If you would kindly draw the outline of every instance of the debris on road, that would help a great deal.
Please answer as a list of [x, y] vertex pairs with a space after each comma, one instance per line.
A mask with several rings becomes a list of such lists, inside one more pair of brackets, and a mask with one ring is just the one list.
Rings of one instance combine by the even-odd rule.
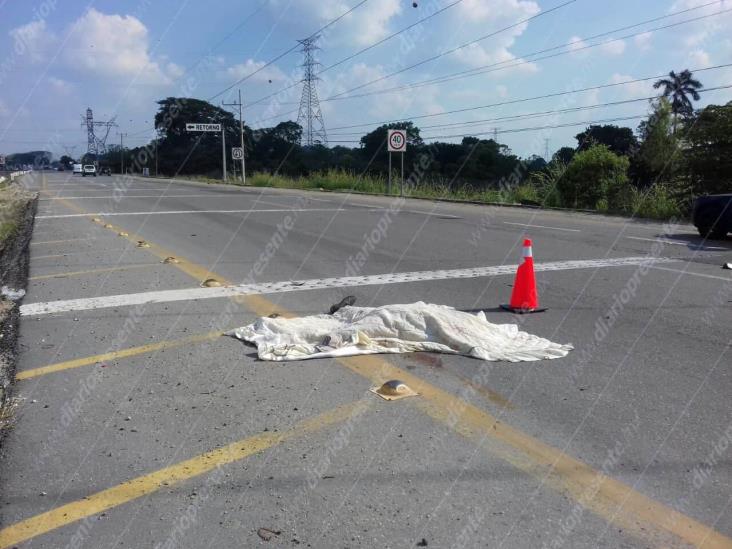
[[732, 270], [732, 263], [726, 263], [722, 265], [722, 267], [723, 269]]
[[211, 278], [209, 278], [202, 282], [201, 285], [203, 287], [220, 287], [224, 285], [219, 281], [215, 279]]
[[113, 227], [113, 225], [111, 224], [106, 224], [105, 223], [104, 228], [108, 229], [112, 229]]
[[373, 393], [388, 401], [398, 400], [412, 396], [418, 396], [418, 393], [414, 391], [402, 381], [396, 380], [390, 380], [377, 387], [373, 387], [368, 389]]
[[125, 237], [130, 235], [128, 233], [124, 231], [120, 231], [118, 234], [118, 236]]
[[560, 358], [566, 356], [574, 347], [570, 344], [559, 344], [519, 330], [516, 324], [497, 325], [489, 322], [482, 310], [475, 314], [460, 311], [448, 306], [419, 302], [411, 304], [390, 305], [378, 307], [344, 307], [332, 315], [325, 314], [296, 318], [259, 318], [256, 322], [225, 333], [256, 346], [261, 360], [279, 361], [383, 353], [404, 353], [422, 351], [463, 355], [489, 361], [503, 360], [513, 362]]
[[260, 528], [257, 530], [257, 534], [263, 541], [269, 541], [275, 536], [279, 536], [281, 533], [281, 531], [278, 531], [267, 528]]
[[352, 306], [355, 304], [356, 300], [355, 296], [350, 295], [345, 297], [340, 301], [336, 304], [332, 305], [329, 310], [328, 314], [332, 315], [342, 308], [346, 306]]
[[24, 289], [18, 289], [18, 290], [10, 288], [4, 284], [0, 290], [0, 294], [7, 299], [11, 301], [17, 301], [21, 299], [25, 296], [26, 292]]
[[138, 242], [137, 240], [137, 247], [140, 248], [150, 248], [150, 244], [143, 240], [139, 240]]
[[177, 264], [181, 262], [176, 258], [172, 256], [170, 256], [161, 261], [163, 262], [161, 263], [168, 264]]

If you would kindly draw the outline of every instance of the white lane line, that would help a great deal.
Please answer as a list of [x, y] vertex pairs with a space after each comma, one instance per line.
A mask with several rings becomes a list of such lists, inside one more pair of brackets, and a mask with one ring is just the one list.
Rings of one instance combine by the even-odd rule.
[[306, 208], [296, 209], [290, 208], [268, 209], [250, 209], [216, 210], [188, 210], [158, 211], [126, 212], [94, 212], [79, 214], [44, 215], [36, 216], [36, 219], [57, 219], [68, 218], [91, 217], [128, 216], [153, 215], [176, 214], [194, 214], [217, 213], [227, 214], [232, 213], [265, 213], [288, 212], [330, 212], [347, 211], [352, 212], [367, 211], [369, 210], [338, 208], [316, 208], [310, 209]]
[[[331, 278], [249, 284], [217, 288], [194, 288], [178, 290], [169, 290], [99, 297], [25, 304], [20, 307], [21, 316], [35, 316], [48, 314], [155, 303], [160, 303], [229, 297], [239, 295], [268, 294], [372, 285], [397, 284], [438, 280], [469, 279], [492, 276], [513, 275], [516, 271], [518, 265], [501, 265], [463, 269], [409, 272], [364, 276]], [[628, 257], [624, 258], [564, 261], [535, 264], [535, 270], [539, 272], [645, 265], [673, 262], [677, 260], [665, 258], [641, 257]]]
[[513, 222], [507, 222], [503, 221], [504, 224], [520, 226], [524, 227], [541, 228], [555, 230], [571, 232], [582, 232], [578, 229], [572, 229], [559, 227], [555, 227], [539, 225], [521, 223]]
[[681, 241], [659, 238], [650, 238], [631, 236], [626, 236], [626, 238], [636, 240], [653, 242], [664, 243], [662, 244], [680, 245], [702, 250], [727, 250], [731, 248], [712, 246], [706, 245], [702, 245], [697, 243], [685, 241]]
[[669, 268], [667, 267], [651, 266], [652, 269], [677, 273], [685, 275], [694, 276], [710, 279], [723, 281], [728, 282], [732, 282], [732, 276], [726, 277], [722, 276], [718, 276], [701, 273], [694, 272], [686, 270], [686, 271], [678, 269]]
[[210, 194], [199, 194], [177, 195], [128, 195], [122, 194], [119, 196], [114, 196], [110, 195], [106, 196], [67, 196], [39, 199], [39, 201], [71, 200], [74, 199], [111, 199], [115, 200], [130, 198], [177, 198], [190, 197], [203, 198], [207, 197], [218, 198], [228, 198], [230, 195], [214, 195]]

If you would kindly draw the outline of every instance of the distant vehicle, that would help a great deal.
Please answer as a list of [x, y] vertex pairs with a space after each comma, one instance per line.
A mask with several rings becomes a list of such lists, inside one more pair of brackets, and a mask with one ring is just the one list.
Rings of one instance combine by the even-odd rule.
[[103, 175], [111, 176], [112, 175], [111, 168], [107, 167], [104, 167], [100, 169], [100, 174]]
[[95, 166], [91, 164], [87, 165], [84, 165], [83, 168], [82, 176], [86, 177], [87, 175], [96, 177], [97, 175], [97, 171]]
[[73, 174], [81, 174], [83, 173], [83, 169], [82, 164], [73, 164]]
[[732, 232], [732, 193], [730, 194], [710, 195], [698, 197], [694, 203], [692, 211], [692, 221], [702, 237], [716, 239], [724, 239], [728, 232]]

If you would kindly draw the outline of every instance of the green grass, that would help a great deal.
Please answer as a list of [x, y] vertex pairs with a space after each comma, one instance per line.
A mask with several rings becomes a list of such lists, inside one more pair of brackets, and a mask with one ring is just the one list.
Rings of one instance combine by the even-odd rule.
[[[460, 200], [485, 203], [541, 205], [547, 207], [566, 207], [555, 185], [557, 177], [561, 177], [562, 171], [558, 172], [542, 179], [527, 181], [517, 186], [500, 191], [493, 189], [476, 189], [468, 185], [452, 188], [445, 182], [437, 180], [421, 182], [412, 188], [405, 188], [405, 195], [416, 198]], [[343, 170], [329, 170], [324, 172], [295, 177], [265, 173], [254, 173], [247, 178], [247, 184], [252, 186], [304, 190], [351, 191], [378, 194], [387, 194], [387, 178], [379, 175], [359, 175]], [[631, 187], [627, 206], [620, 212], [610, 212], [607, 200], [601, 199], [596, 206], [597, 211], [604, 213], [614, 213], [656, 219], [667, 219], [681, 216], [681, 209], [672, 192], [664, 185], [657, 185], [649, 190], [639, 190]], [[222, 183], [221, 179], [214, 179], [202, 177], [187, 177], [186, 179], [208, 183]], [[398, 177], [394, 177], [391, 195], [397, 196], [399, 192], [399, 184]], [[241, 180], [230, 180], [229, 184], [239, 185]]]

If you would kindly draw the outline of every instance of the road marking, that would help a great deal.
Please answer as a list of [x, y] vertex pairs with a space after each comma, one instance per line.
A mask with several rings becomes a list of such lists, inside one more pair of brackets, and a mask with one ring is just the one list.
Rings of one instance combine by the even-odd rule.
[[[463, 269], [390, 273], [375, 275], [258, 283], [209, 288], [194, 288], [156, 291], [25, 304], [20, 307], [21, 316], [31, 316], [114, 307], [121, 307], [145, 304], [220, 298], [240, 296], [271, 294], [361, 286], [412, 283], [440, 280], [466, 279], [515, 274], [518, 265], [503, 265]], [[534, 268], [536, 272], [544, 272], [583, 269], [632, 266], [646, 264], [675, 262], [675, 259], [640, 257], [592, 260], [577, 260], [535, 264]], [[191, 271], [195, 273], [198, 280], [214, 278], [225, 284], [225, 280], [204, 268], [191, 267]], [[175, 254], [166, 251], [160, 254], [162, 258]], [[186, 264], [184, 260], [176, 267], [185, 268]], [[197, 269], [204, 269], [205, 275]]]
[[46, 241], [31, 241], [30, 245], [41, 245], [56, 244], [72, 242], [88, 241], [95, 240], [99, 239], [95, 237], [77, 237], [75, 238]]
[[504, 224], [526, 227], [541, 228], [555, 230], [571, 232], [582, 232], [578, 229], [573, 229], [557, 227], [529, 224], [513, 222], [507, 222], [503, 221]]
[[209, 341], [221, 337], [222, 331], [213, 331], [176, 340], [168, 340], [96, 355], [66, 361], [23, 371], [17, 373], [15, 379], [19, 381], [33, 378], [53, 373], [104, 362], [111, 361], [154, 352]]
[[122, 271], [159, 266], [162, 265], [159, 263], [151, 263], [147, 264], [142, 264], [126, 265], [115, 267], [103, 268], [53, 274], [34, 276], [28, 278], [30, 281], [58, 278], [62, 278], [87, 275], [101, 273], [107, 273], [111, 272]]
[[631, 236], [626, 236], [626, 238], [636, 240], [653, 242], [664, 243], [662, 244], [680, 245], [697, 249], [704, 250], [730, 250], [731, 248], [713, 246], [705, 245], [697, 243], [685, 241], [680, 241], [667, 239], [657, 238], [650, 238]]
[[[76, 196], [56, 197], [39, 199], [39, 201], [55, 201], [63, 199], [69, 200], [76, 199], [111, 199], [115, 200], [131, 198], [187, 198], [191, 197], [200, 198], [228, 198], [232, 195], [214, 195], [210, 194], [198, 194], [176, 195], [166, 195], [162, 194], [152, 195], [129, 195], [123, 194], [119, 196], [115, 196], [111, 195], [107, 196]], [[240, 195], [244, 197], [248, 195]]]
[[685, 275], [695, 276], [709, 279], [725, 281], [726, 282], [732, 282], [732, 276], [728, 277], [712, 275], [677, 269], [654, 266], [651, 266], [652, 269], [678, 273]]
[[[305, 208], [298, 209], [292, 208], [280, 208], [276, 209], [244, 209], [222, 210], [182, 210], [160, 211], [124, 212], [105, 212], [89, 213], [46, 215], [36, 216], [36, 219], [55, 219], [87, 217], [130, 216], [180, 214], [195, 214], [218, 213], [224, 214], [243, 213], [251, 213], [249, 214], [264, 213], [295, 212], [342, 212], [371, 211], [371, 210], [336, 208], [315, 208], [311, 209]], [[384, 211], [383, 207], [377, 211]]]
[[705, 525], [637, 492], [627, 485], [595, 470], [585, 463], [498, 420], [490, 414], [450, 393], [438, 388], [374, 355], [337, 359], [341, 364], [377, 385], [389, 379], [400, 379], [422, 396], [410, 401], [434, 420], [447, 426], [469, 440], [518, 469], [579, 502], [585, 507], [641, 539], [657, 543], [668, 541], [668, 532], [697, 547], [732, 548], [732, 540]]
[[26, 519], [0, 530], [0, 549], [5, 549], [51, 531], [124, 504], [160, 490], [210, 472], [219, 467], [250, 457], [291, 439], [314, 433], [347, 420], [355, 415], [364, 411], [367, 404], [358, 401], [329, 410], [314, 417], [299, 422], [286, 431], [262, 433], [218, 448], [151, 473], [137, 477], [107, 489]]
[[[717, 548], [732, 547], [732, 541], [709, 527], [635, 491], [630, 487], [593, 469], [586, 464], [520, 431], [498, 421], [492, 416], [460, 398], [433, 386], [404, 370], [399, 369], [381, 357], [372, 355], [335, 359], [341, 364], [376, 384], [395, 378], [406, 382], [422, 393], [423, 398], [412, 401], [426, 414], [512, 465], [562, 493], [568, 495], [600, 516], [622, 527], [640, 539], [656, 543], [668, 541], [669, 533], [695, 545]], [[233, 299], [246, 305], [258, 315], [265, 315], [275, 309], [284, 316], [295, 316], [258, 295], [245, 295]], [[594, 267], [628, 264], [633, 265], [671, 262], [671, 259], [647, 257], [592, 261]], [[610, 265], [603, 265], [603, 261], [615, 261]], [[537, 270], [549, 264], [538, 264]], [[565, 266], [573, 262], [559, 262]]]

